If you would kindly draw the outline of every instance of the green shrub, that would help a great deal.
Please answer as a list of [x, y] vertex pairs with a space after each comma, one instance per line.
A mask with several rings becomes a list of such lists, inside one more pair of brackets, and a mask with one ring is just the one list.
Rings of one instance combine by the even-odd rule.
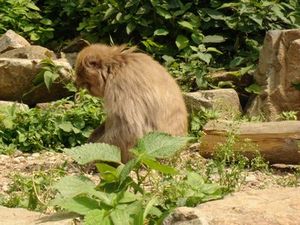
[[0, 34], [6, 32], [9, 28], [17, 32], [21, 35], [27, 38], [33, 42], [40, 43], [45, 43], [53, 38], [53, 34], [54, 30], [53, 26], [52, 21], [47, 18], [43, 18], [40, 10], [34, 3], [34, 1], [28, 0], [0, 0]]
[[98, 99], [86, 94], [83, 90], [75, 95], [74, 100], [66, 99], [51, 103], [47, 108], [43, 109], [35, 108], [23, 111], [18, 110], [15, 106], [1, 109], [0, 114], [0, 151], [4, 152], [11, 151], [12, 146], [23, 151], [32, 152], [39, 151], [43, 149], [50, 149], [59, 150], [65, 147], [71, 147], [85, 143], [90, 134], [96, 126], [98, 126], [104, 119], [104, 114], [102, 110], [102, 102]]

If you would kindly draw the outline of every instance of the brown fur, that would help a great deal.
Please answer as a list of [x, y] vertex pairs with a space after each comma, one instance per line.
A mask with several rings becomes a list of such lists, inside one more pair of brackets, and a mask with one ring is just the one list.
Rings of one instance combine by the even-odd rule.
[[179, 136], [187, 134], [187, 113], [183, 98], [180, 90], [174, 79], [168, 73], [163, 66], [144, 53], [135, 52], [135, 48], [128, 48], [124, 45], [120, 46], [110, 46], [99, 44], [94, 44], [83, 49], [78, 55], [75, 67], [77, 76], [76, 80], [77, 86], [87, 88], [92, 95], [104, 98], [104, 105], [107, 115], [107, 119], [105, 123], [96, 129], [89, 139], [92, 142], [103, 142], [121, 147], [122, 155], [122, 161], [125, 162], [129, 160], [129, 154], [128, 149], [134, 146], [138, 138], [151, 131], [159, 131]]

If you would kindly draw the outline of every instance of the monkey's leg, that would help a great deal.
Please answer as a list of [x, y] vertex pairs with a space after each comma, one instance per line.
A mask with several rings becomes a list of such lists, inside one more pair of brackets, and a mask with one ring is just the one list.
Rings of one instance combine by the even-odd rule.
[[105, 123], [103, 123], [95, 129], [90, 136], [87, 141], [87, 143], [93, 143], [98, 142], [101, 137], [102, 137], [105, 132]]

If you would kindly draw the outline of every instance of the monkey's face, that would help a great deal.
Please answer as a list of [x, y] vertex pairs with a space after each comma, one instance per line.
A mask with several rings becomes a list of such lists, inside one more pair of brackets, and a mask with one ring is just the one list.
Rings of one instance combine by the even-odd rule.
[[99, 97], [103, 97], [105, 88], [107, 73], [106, 75], [105, 70], [102, 69], [101, 61], [97, 59], [97, 55], [93, 54], [93, 52], [89, 51], [85, 51], [85, 49], [79, 53], [79, 54], [77, 58], [75, 67], [76, 79], [76, 83], [77, 87], [82, 88], [86, 88], [90, 93], [92, 95]]

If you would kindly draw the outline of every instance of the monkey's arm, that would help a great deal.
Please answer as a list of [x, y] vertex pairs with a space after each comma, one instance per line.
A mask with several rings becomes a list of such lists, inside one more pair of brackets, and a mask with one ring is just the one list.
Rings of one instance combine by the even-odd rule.
[[101, 137], [102, 137], [105, 132], [105, 123], [103, 123], [95, 129], [90, 136], [87, 141], [87, 143], [93, 143], [98, 142]]

